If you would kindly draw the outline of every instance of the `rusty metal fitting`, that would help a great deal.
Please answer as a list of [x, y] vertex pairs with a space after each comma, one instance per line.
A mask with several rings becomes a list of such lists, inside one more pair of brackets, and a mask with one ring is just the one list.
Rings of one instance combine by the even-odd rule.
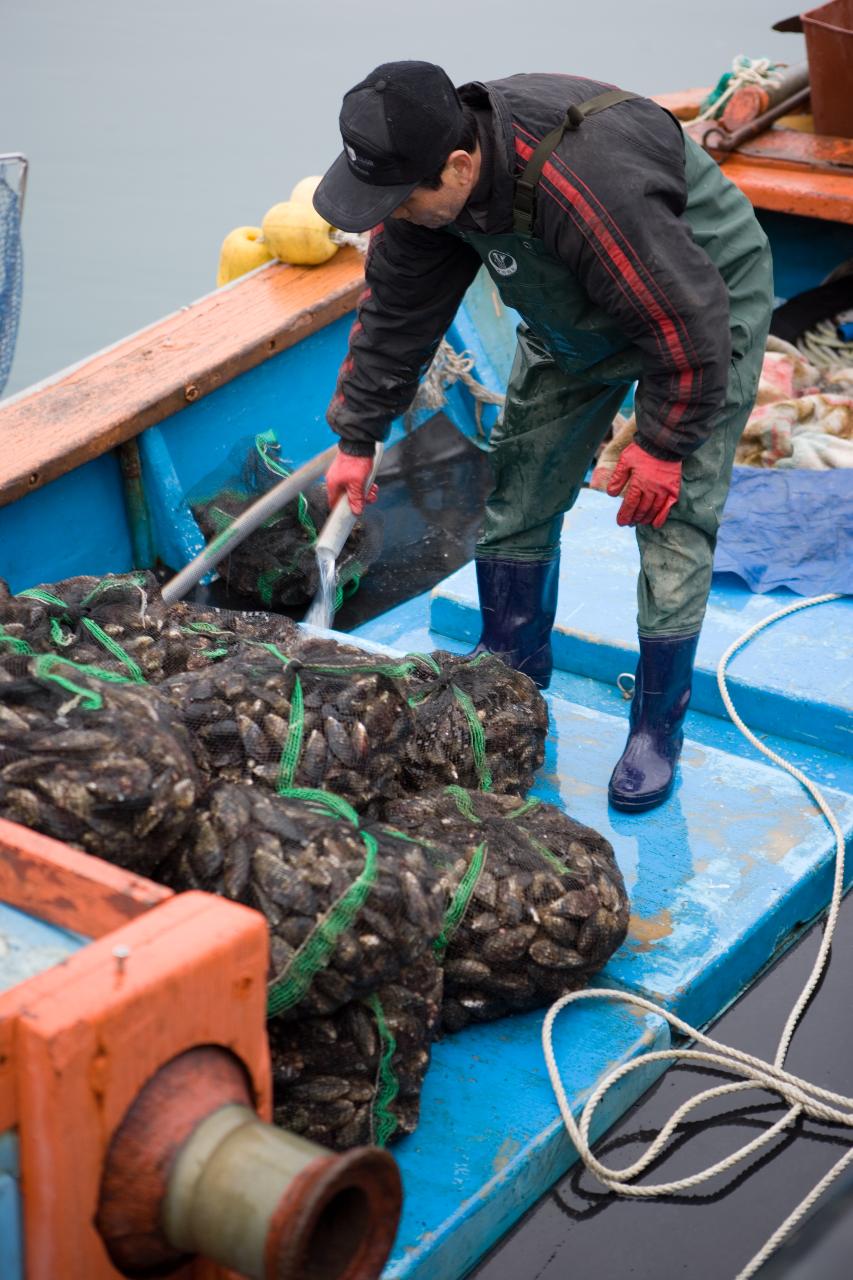
[[252, 1109], [247, 1078], [239, 1062], [224, 1050], [207, 1046], [180, 1055], [156, 1074], [130, 1108], [108, 1149], [97, 1223], [114, 1265], [128, 1277], [172, 1270], [198, 1254], [254, 1280], [377, 1280], [394, 1241], [401, 1203], [400, 1177], [395, 1162], [385, 1151], [364, 1147], [339, 1155], [262, 1122]]

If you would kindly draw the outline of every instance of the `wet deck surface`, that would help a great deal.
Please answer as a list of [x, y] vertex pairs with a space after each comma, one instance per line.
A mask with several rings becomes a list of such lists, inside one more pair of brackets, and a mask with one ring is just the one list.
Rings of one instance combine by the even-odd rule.
[[[605, 653], [616, 670], [632, 669], [632, 629], [622, 620], [628, 644], [616, 642], [616, 626], [607, 609], [597, 609], [589, 539], [583, 539], [574, 562], [574, 592], [562, 594], [581, 619], [574, 625], [583, 641], [564, 650], [576, 669], [557, 671], [549, 696], [552, 732], [535, 792], [603, 832], [614, 844], [635, 908], [628, 940], [601, 977], [602, 983], [624, 986], [662, 1002], [700, 1025], [719, 1015], [802, 930], [828, 900], [834, 847], [830, 832], [800, 786], [761, 757], [726, 719], [691, 710], [679, 786], [668, 803], [649, 815], [618, 815], [606, 807], [606, 781], [624, 740], [627, 705], [584, 655]], [[649, 1206], [602, 1195], [585, 1175], [572, 1174], [542, 1200], [519, 1230], [479, 1270], [491, 1280], [554, 1280], [577, 1272], [602, 1276], [732, 1276], [844, 1149], [838, 1139], [807, 1124], [804, 1154], [784, 1138], [777, 1159], [756, 1159], [754, 1183], [747, 1170], [734, 1176], [732, 1192], [710, 1183], [708, 1192]], [[814, 740], [845, 743], [849, 722], [843, 685], [827, 668], [827, 653], [838, 664], [845, 648], [838, 619], [830, 620], [831, 644], [818, 628], [822, 607], [809, 614], [811, 634], [801, 615], [762, 637], [764, 662], [749, 652], [736, 660], [735, 699], [748, 721], [767, 704], [768, 666], [777, 685], [786, 672], [792, 692], [785, 727], [794, 740], [765, 729], [760, 737], [825, 787], [849, 839], [853, 826], [853, 762]], [[424, 626], [426, 595], [357, 628], [362, 639], [404, 650], [442, 646], [463, 652], [476, 637], [476, 601], [469, 569], [432, 594], [432, 615], [445, 633]], [[515, 1123], [519, 1100], [499, 1094], [506, 1103], [504, 1114], [484, 1124], [475, 1105], [457, 1107], [450, 1124], [434, 1131], [427, 1105], [419, 1134], [397, 1148], [405, 1183], [420, 1191], [421, 1160], [432, 1134], [447, 1168], [467, 1158], [470, 1176], [481, 1175], [483, 1200], [494, 1191], [478, 1145], [492, 1146]], [[409, 1280], [466, 1275], [469, 1242], [464, 1200], [458, 1200], [456, 1217], [418, 1195], [419, 1222], [405, 1220], [389, 1275]], [[817, 942], [801, 945], [726, 1015], [720, 1035], [747, 1049], [769, 1057]], [[790, 1059], [792, 1068], [848, 1093], [853, 1042], [844, 958], [833, 969], [834, 998], [810, 1014]], [[666, 1178], [697, 1170], [752, 1135], [761, 1114], [779, 1115], [782, 1109], [762, 1095], [731, 1127], [718, 1117], [688, 1126], [699, 1138], [687, 1154], [680, 1145]], [[724, 645], [779, 603], [765, 598], [723, 594], [721, 625], [712, 628], [705, 658], [707, 686]], [[665, 1119], [679, 1102], [709, 1083], [704, 1073], [671, 1070], [655, 1087], [637, 1122], [645, 1129]], [[462, 1038], [454, 1036], [436, 1050], [444, 1077], [479, 1081], [479, 1064], [464, 1055]], [[741, 1234], [707, 1221], [699, 1206], [729, 1202], [740, 1187]], [[588, 1088], [588, 1077], [570, 1053], [563, 1057], [575, 1110]], [[541, 1070], [540, 1016], [532, 1015], [526, 1051], [530, 1070]], [[549, 1174], [549, 1164], [533, 1146], [525, 1152], [527, 1181]], [[504, 1226], [502, 1216], [479, 1214], [479, 1244]], [[660, 1212], [678, 1220], [681, 1245], [666, 1240]], [[631, 1121], [623, 1120], [611, 1132], [618, 1145], [628, 1146]], [[451, 1273], [441, 1268], [456, 1239], [463, 1245]], [[832, 1025], [825, 1043], [815, 1039], [818, 1016]], [[458, 626], [444, 608], [453, 593]], [[426, 1265], [425, 1244], [436, 1252], [433, 1269]], [[848, 904], [843, 917], [853, 933], [853, 908]], [[761, 1214], [751, 1208], [752, 1197], [762, 1200]], [[803, 643], [817, 650], [803, 661]], [[480, 1032], [495, 1037], [502, 1023]]]
[[[580, 1168], [562, 1180], [472, 1274], [478, 1280], [564, 1280], [574, 1274], [642, 1280], [723, 1280], [734, 1276], [798, 1202], [848, 1148], [839, 1132], [804, 1120], [748, 1164], [689, 1193], [641, 1203], [612, 1195]], [[853, 970], [853, 899], [847, 898], [842, 908], [829, 972], [795, 1036], [786, 1065], [797, 1074], [846, 1095], [853, 1093], [853, 1019], [850, 1015], [850, 975]], [[815, 927], [714, 1025], [713, 1037], [771, 1060], [780, 1031], [818, 952], [820, 929]], [[853, 1179], [849, 1170], [817, 1207], [817, 1216], [760, 1273], [763, 1280], [849, 1280], [853, 1252]], [[767, 1094], [745, 1093], [734, 1117], [728, 1117], [722, 1100], [707, 1105], [683, 1127], [671, 1158], [651, 1172], [648, 1181], [674, 1180], [718, 1161], [783, 1114], [784, 1107]], [[624, 1165], [634, 1159], [676, 1107], [693, 1094], [724, 1081], [718, 1076], [690, 1066], [670, 1070], [614, 1127], [596, 1152], [607, 1164]]]

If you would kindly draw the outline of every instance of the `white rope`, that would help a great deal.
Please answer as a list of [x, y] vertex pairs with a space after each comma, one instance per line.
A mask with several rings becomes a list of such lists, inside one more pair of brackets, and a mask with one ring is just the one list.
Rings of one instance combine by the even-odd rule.
[[501, 393], [491, 391], [476, 380], [472, 373], [475, 363], [474, 357], [466, 351], [459, 353], [443, 338], [431, 363], [421, 382], [408, 414], [424, 409], [438, 411], [445, 405], [447, 389], [457, 381], [462, 381], [475, 401], [475, 418], [478, 432], [482, 435], [482, 405], [502, 406], [506, 397]]
[[[588, 989], [562, 997], [549, 1010], [543, 1025], [543, 1048], [551, 1082], [567, 1131], [587, 1169], [605, 1186], [621, 1195], [647, 1199], [682, 1191], [728, 1171], [771, 1142], [803, 1114], [812, 1119], [853, 1129], [853, 1099], [809, 1083], [784, 1069], [783, 1064], [796, 1027], [826, 968], [843, 894], [845, 849], [842, 828], [817, 786], [797, 768], [762, 743], [743, 722], [733, 705], [726, 682], [726, 668], [734, 654], [763, 629], [793, 612], [840, 598], [832, 594], [796, 602], [757, 623], [726, 650], [717, 667], [719, 691], [731, 719], [753, 746], [796, 779], [810, 794], [831, 828], [836, 840], [835, 872], [829, 909], [819, 951], [809, 976], [788, 1017], [772, 1063], [718, 1042], [653, 1002], [624, 991]], [[574, 1119], [555, 1057], [552, 1040], [553, 1024], [558, 1014], [571, 1003], [597, 999], [621, 1002], [657, 1015], [702, 1048], [662, 1050], [638, 1056], [604, 1076], [582, 1109], [579, 1125]], [[703, 1063], [744, 1079], [706, 1090], [679, 1106], [641, 1156], [628, 1169], [611, 1169], [599, 1161], [591, 1150], [589, 1136], [595, 1109], [608, 1090], [632, 1071], [652, 1063], [672, 1060]], [[789, 1104], [789, 1110], [757, 1137], [707, 1169], [671, 1182], [636, 1186], [627, 1184], [644, 1172], [664, 1148], [679, 1124], [691, 1111], [706, 1101], [755, 1087], [773, 1092]], [[852, 1147], [806, 1196], [740, 1272], [735, 1280], [749, 1280], [783, 1241], [829, 1185], [853, 1162]]]
[[[502, 406], [505, 401], [505, 394], [491, 391], [473, 377], [474, 357], [466, 351], [459, 353], [443, 338], [431, 363], [420, 383], [414, 399], [407, 413], [407, 420], [411, 421], [411, 416], [415, 411], [424, 409], [439, 411], [446, 403], [446, 390], [456, 382], [461, 380], [475, 400], [475, 417], [478, 434], [485, 435], [482, 424], [482, 409], [484, 405]], [[371, 233], [350, 233], [334, 229], [330, 233], [330, 237], [336, 244], [354, 246], [362, 255], [366, 255]]]
[[780, 83], [779, 71], [780, 67], [773, 63], [768, 58], [751, 59], [742, 54], [733, 58], [731, 77], [724, 91], [702, 112], [686, 123], [692, 124], [706, 119], [719, 118], [724, 107], [737, 90], [750, 83], [773, 88]]
[[797, 346], [799, 353], [820, 369], [831, 373], [835, 369], [849, 368], [853, 363], [853, 342], [844, 340], [839, 336], [836, 321], [830, 319], [819, 322], [815, 327], [805, 333], [798, 339]]
[[336, 244], [340, 246], [350, 246], [356, 248], [362, 255], [366, 254], [371, 232], [347, 232], [336, 229], [330, 230], [330, 239]]

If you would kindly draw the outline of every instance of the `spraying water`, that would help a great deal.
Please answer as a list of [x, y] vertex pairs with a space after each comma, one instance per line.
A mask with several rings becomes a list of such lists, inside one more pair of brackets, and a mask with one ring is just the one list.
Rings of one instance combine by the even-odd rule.
[[327, 629], [331, 627], [334, 619], [336, 583], [336, 562], [333, 550], [319, 544], [315, 551], [319, 575], [319, 588], [303, 620], [310, 625]]
[[[357, 516], [353, 513], [346, 495], [342, 494], [319, 534], [315, 547], [315, 555], [319, 572], [319, 587], [304, 619], [307, 624], [328, 629], [332, 626], [335, 610], [336, 572], [336, 562], [356, 522]], [[381, 442], [376, 444], [372, 469], [365, 485], [365, 494], [367, 495], [379, 469], [383, 454], [383, 446]]]

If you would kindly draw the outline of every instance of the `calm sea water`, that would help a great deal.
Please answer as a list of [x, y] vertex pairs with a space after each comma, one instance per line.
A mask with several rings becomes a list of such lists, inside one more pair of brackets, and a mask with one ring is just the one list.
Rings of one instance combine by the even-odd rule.
[[185, 305], [213, 288], [221, 239], [234, 226], [259, 223], [268, 206], [287, 198], [296, 179], [323, 170], [339, 151], [336, 119], [342, 93], [382, 60], [411, 57], [440, 62], [457, 82], [539, 69], [590, 75], [648, 93], [712, 83], [739, 52], [795, 62], [804, 56], [802, 36], [773, 33], [770, 24], [788, 11], [776, 0], [721, 0], [701, 5], [692, 0], [607, 0], [581, 5], [554, 0], [429, 0], [425, 5], [386, 0], [308, 2], [280, 0], [0, 0], [0, 151], [24, 151], [32, 163], [24, 225], [25, 269], [24, 308], [17, 352], [6, 395]]

